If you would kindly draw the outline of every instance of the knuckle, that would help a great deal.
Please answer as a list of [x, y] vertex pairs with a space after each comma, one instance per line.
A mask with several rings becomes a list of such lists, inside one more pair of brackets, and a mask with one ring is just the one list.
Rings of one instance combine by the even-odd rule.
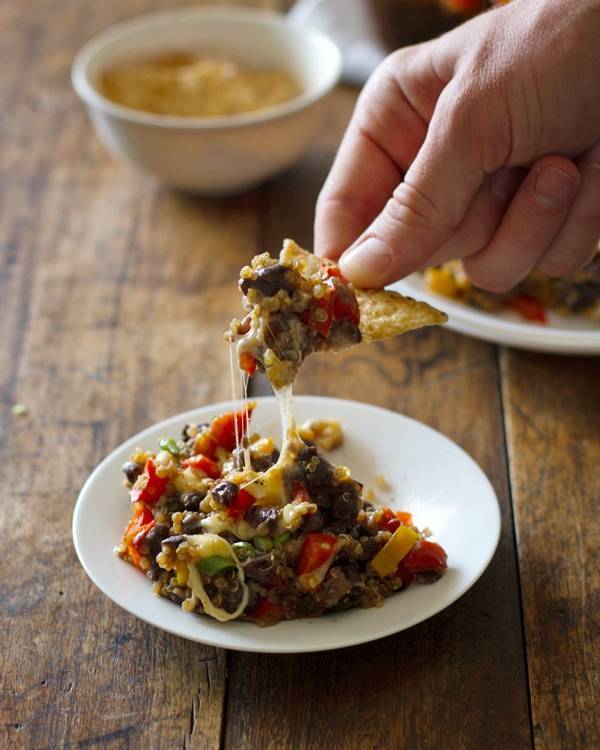
[[433, 223], [439, 223], [440, 217], [434, 203], [421, 191], [407, 182], [402, 182], [394, 191], [387, 203], [384, 214], [393, 225], [399, 225], [413, 229], [428, 230]]

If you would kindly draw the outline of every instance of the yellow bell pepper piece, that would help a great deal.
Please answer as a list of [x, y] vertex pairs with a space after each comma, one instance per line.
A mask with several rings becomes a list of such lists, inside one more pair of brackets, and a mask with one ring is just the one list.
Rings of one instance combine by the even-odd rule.
[[419, 538], [418, 534], [409, 527], [400, 525], [385, 545], [372, 560], [371, 564], [380, 577], [386, 577], [395, 571], [398, 565], [413, 547]]
[[425, 275], [425, 279], [428, 286], [431, 290], [437, 293], [450, 298], [454, 298], [458, 296], [458, 287], [454, 275], [450, 269], [446, 268], [437, 268], [431, 267], [426, 270]]

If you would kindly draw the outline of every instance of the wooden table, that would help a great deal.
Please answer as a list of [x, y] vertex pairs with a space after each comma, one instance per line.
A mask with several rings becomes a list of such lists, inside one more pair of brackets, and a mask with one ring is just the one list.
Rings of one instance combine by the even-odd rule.
[[[600, 361], [546, 356], [499, 348], [443, 330], [427, 330], [376, 346], [358, 348], [337, 359], [317, 357], [305, 365], [297, 391], [348, 397], [398, 410], [443, 431], [473, 455], [493, 482], [502, 506], [502, 534], [498, 552], [480, 581], [453, 606], [413, 629], [361, 647], [316, 655], [264, 656], [216, 650], [162, 633], [120, 610], [91, 584], [76, 560], [69, 527], [78, 490], [97, 461], [131, 434], [176, 412], [229, 396], [222, 331], [239, 304], [235, 272], [254, 252], [277, 248], [285, 235], [310, 245], [314, 201], [357, 94], [340, 88], [322, 137], [302, 164], [270, 184], [238, 197], [213, 200], [176, 195], [105, 155], [69, 86], [68, 73], [73, 53], [93, 32], [152, 7], [180, 4], [182, 0], [107, 0], [103, 3], [32, 0], [25, 4], [4, 0], [0, 17], [3, 44], [0, 257], [0, 458], [3, 555], [0, 570], [0, 746], [14, 748], [452, 748], [598, 748], [599, 630]], [[16, 401], [28, 405], [26, 417], [11, 413]]]

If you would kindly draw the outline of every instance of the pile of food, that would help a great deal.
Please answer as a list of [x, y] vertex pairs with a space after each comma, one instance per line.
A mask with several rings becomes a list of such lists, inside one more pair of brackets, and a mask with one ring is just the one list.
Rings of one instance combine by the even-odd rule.
[[247, 314], [241, 321], [234, 319], [230, 328], [229, 339], [236, 342], [240, 368], [251, 375], [257, 367], [265, 374], [275, 389], [290, 384], [305, 358], [311, 353], [321, 351], [338, 351], [354, 344], [397, 336], [414, 329], [444, 323], [448, 317], [429, 305], [387, 290], [368, 290], [355, 287], [343, 279], [337, 264], [317, 257], [301, 248], [291, 240], [285, 240], [279, 259], [272, 258], [268, 253], [256, 256], [250, 265], [241, 269], [239, 286], [244, 295], [244, 307]]
[[[117, 554], [144, 571], [154, 582], [155, 592], [180, 604], [188, 612], [209, 615], [221, 621], [240, 619], [267, 626], [286, 618], [313, 617], [354, 607], [380, 606], [386, 597], [409, 586], [413, 580], [428, 582], [436, 580], [446, 568], [446, 553], [414, 526], [410, 514], [374, 505], [362, 499], [362, 485], [352, 478], [347, 467], [332, 465], [313, 444], [303, 442], [295, 461], [277, 465], [279, 454], [272, 439], [253, 434], [245, 441], [251, 464], [246, 467], [243, 447], [235, 447], [247, 433], [246, 412], [219, 415], [210, 424], [185, 426], [181, 440], [161, 439], [158, 453], [138, 450], [123, 467], [130, 489], [133, 512]], [[339, 425], [321, 424], [318, 433], [340, 435]], [[309, 426], [306, 431], [314, 436], [314, 429]]]
[[138, 449], [124, 466], [133, 513], [117, 552], [121, 557], [141, 569], [153, 580], [155, 592], [180, 604], [185, 611], [212, 616], [220, 621], [240, 619], [267, 626], [284, 619], [318, 616], [355, 607], [381, 606], [384, 598], [410, 585], [412, 581], [432, 582], [447, 568], [446, 552], [413, 524], [411, 514], [376, 505], [363, 498], [363, 487], [345, 466], [333, 465], [322, 453], [340, 446], [343, 436], [339, 423], [316, 419], [297, 429], [291, 405], [291, 383], [303, 360], [313, 351], [335, 351], [363, 340], [370, 341], [446, 320], [443, 314], [429, 306], [392, 292], [359, 290], [343, 280], [336, 265], [316, 258], [287, 240], [278, 260], [266, 254], [258, 256], [239, 275], [247, 316], [232, 322], [227, 338], [236, 347], [241, 370], [250, 375], [258, 368], [267, 375], [281, 404], [283, 446], [279, 452], [272, 438], [250, 433], [249, 427], [254, 405], [245, 400], [243, 410], [217, 416], [211, 423], [185, 425], [181, 439], [163, 438], [156, 453]]
[[431, 290], [442, 295], [488, 312], [497, 312], [505, 310], [513, 310], [526, 320], [542, 323], [547, 323], [547, 311], [551, 310], [563, 316], [580, 315], [600, 322], [600, 248], [591, 263], [583, 269], [566, 278], [552, 278], [537, 270], [532, 271], [520, 284], [505, 293], [493, 293], [477, 288], [468, 278], [464, 272], [460, 261], [453, 261], [425, 270], [425, 281]]
[[101, 92], [110, 100], [127, 107], [155, 114], [189, 117], [216, 117], [251, 112], [283, 103], [298, 95], [300, 87], [290, 74], [282, 70], [256, 70], [244, 68], [228, 58], [201, 57], [185, 52], [173, 52], [155, 59], [141, 60], [123, 63], [106, 71], [101, 78]]

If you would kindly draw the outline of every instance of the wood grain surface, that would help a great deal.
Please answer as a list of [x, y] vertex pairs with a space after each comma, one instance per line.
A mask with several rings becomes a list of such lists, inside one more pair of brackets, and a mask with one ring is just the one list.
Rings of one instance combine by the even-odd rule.
[[[8, 553], [0, 570], [0, 747], [21, 748], [400, 748], [591, 748], [599, 745], [599, 580], [600, 413], [598, 361], [508, 352], [446, 331], [428, 330], [335, 357], [315, 357], [305, 365], [297, 390], [357, 399], [403, 412], [444, 432], [470, 452], [491, 478], [502, 506], [502, 535], [498, 552], [482, 578], [453, 606], [418, 627], [374, 643], [327, 654], [273, 657], [220, 651], [161, 633], [117, 608], [92, 585], [75, 559], [70, 529], [73, 506], [84, 479], [103, 456], [131, 434], [170, 414], [229, 396], [222, 330], [240, 304], [234, 282], [239, 266], [260, 249], [277, 249], [285, 235], [311, 245], [314, 202], [356, 98], [354, 90], [339, 88], [318, 142], [298, 166], [261, 188], [237, 197], [214, 200], [188, 197], [167, 190], [105, 154], [67, 80], [73, 54], [95, 31], [150, 9], [186, 4], [179, 0], [106, 0], [100, 3], [1, 0], [0, 7], [1, 96], [0, 131], [0, 526]], [[12, 414], [16, 401], [28, 405], [25, 417]], [[290, 4], [274, 0], [252, 3], [272, 8]]]

